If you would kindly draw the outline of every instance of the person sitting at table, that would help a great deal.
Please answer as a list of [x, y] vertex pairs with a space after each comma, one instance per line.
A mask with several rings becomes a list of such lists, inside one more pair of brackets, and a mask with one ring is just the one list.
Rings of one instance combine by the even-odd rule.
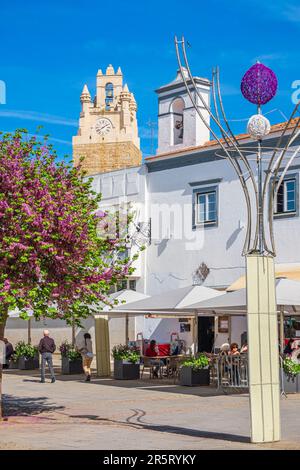
[[238, 344], [236, 343], [232, 343], [230, 346], [230, 350], [228, 354], [232, 356], [235, 356], [240, 355], [239, 349], [238, 348]]
[[230, 347], [229, 343], [225, 343], [221, 345], [219, 353], [220, 356], [227, 356], [229, 352], [230, 348]]
[[292, 338], [290, 338], [284, 349], [284, 354], [288, 357], [290, 357], [292, 355], [293, 351], [294, 347], [293, 349], [293, 345], [294, 339]]
[[[146, 350], [145, 355], [146, 356], [150, 358], [154, 358], [158, 356], [159, 352], [158, 347], [155, 340], [151, 340], [149, 346]], [[163, 361], [158, 359], [152, 359], [151, 361], [150, 359], [150, 364], [155, 367], [153, 367], [153, 377], [158, 378], [158, 374], [161, 365], [164, 365]]]

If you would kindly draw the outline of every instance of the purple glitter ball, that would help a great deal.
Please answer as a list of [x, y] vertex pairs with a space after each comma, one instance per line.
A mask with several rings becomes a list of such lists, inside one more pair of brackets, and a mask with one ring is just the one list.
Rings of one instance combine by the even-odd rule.
[[242, 79], [241, 84], [241, 90], [244, 97], [249, 101], [257, 105], [262, 105], [267, 103], [275, 96], [277, 89], [278, 82], [275, 73], [269, 68], [260, 63], [256, 63], [246, 72]]

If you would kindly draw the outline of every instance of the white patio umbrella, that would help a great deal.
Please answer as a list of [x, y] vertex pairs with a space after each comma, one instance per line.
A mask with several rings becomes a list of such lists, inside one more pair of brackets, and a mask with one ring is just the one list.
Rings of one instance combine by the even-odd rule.
[[[246, 289], [241, 289], [236, 291], [227, 293], [217, 298], [189, 305], [189, 308], [194, 309], [201, 313], [212, 313], [215, 315], [225, 314], [236, 315], [246, 315], [247, 311], [247, 306]], [[280, 313], [280, 342], [282, 349], [284, 345], [284, 327], [283, 325], [284, 315], [289, 315], [292, 313], [300, 312], [300, 282], [287, 279], [276, 279], [276, 295], [278, 310]]]
[[140, 314], [144, 315], [148, 314], [171, 315], [178, 316], [187, 315], [191, 316], [190, 308], [186, 307], [195, 302], [199, 302], [217, 297], [222, 296], [222, 292], [202, 286], [188, 286], [181, 288], [175, 289], [134, 302], [127, 303], [125, 306], [120, 305], [113, 309], [112, 314], [120, 312], [127, 312], [136, 315]]
[[[188, 306], [188, 308], [195, 309], [204, 312], [216, 312], [216, 314], [220, 312], [224, 313], [241, 314], [246, 314], [247, 310], [246, 288], [231, 292], [229, 292], [216, 298], [200, 302], [197, 302]], [[293, 313], [300, 309], [300, 282], [287, 279], [276, 279], [276, 294], [278, 309], [283, 306], [287, 313], [293, 312]]]

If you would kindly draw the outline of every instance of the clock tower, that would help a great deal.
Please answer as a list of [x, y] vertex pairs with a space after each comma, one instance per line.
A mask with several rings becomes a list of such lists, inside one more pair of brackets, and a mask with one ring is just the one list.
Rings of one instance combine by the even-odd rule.
[[120, 66], [116, 73], [110, 64], [104, 75], [100, 69], [97, 74], [96, 95], [93, 102], [86, 84], [80, 97], [81, 107], [78, 133], [73, 138], [73, 156], [74, 166], [78, 165], [80, 158], [83, 157], [83, 167], [89, 175], [140, 165], [142, 160], [136, 115], [137, 107], [133, 94], [129, 92], [127, 85], [123, 85], [123, 77]]

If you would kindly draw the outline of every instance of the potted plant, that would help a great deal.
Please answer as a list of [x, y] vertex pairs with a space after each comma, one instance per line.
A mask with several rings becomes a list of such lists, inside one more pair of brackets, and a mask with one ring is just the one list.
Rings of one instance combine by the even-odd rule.
[[31, 370], [39, 368], [39, 360], [38, 351], [37, 347], [27, 344], [23, 341], [21, 341], [16, 344], [14, 355], [15, 360], [18, 364], [18, 368], [22, 370]]
[[83, 373], [82, 361], [82, 357], [79, 351], [76, 350], [68, 341], [64, 341], [60, 346], [59, 349], [61, 353], [61, 364], [62, 374], [66, 375], [71, 374], [79, 374]]
[[284, 392], [289, 393], [295, 393], [300, 392], [300, 365], [289, 358], [285, 358], [283, 361], [283, 388]]
[[9, 368], [12, 369], [18, 369], [19, 367], [19, 362], [18, 358], [15, 354], [15, 352], [11, 357], [9, 363]]
[[118, 345], [113, 348], [112, 353], [114, 360], [114, 378], [118, 380], [134, 380], [140, 378], [140, 356], [137, 350], [133, 348], [130, 348], [126, 345]]
[[187, 386], [192, 386], [199, 385], [206, 386], [210, 385], [210, 381], [209, 360], [205, 354], [201, 354], [197, 357], [193, 357], [183, 362], [180, 372], [180, 385]]

